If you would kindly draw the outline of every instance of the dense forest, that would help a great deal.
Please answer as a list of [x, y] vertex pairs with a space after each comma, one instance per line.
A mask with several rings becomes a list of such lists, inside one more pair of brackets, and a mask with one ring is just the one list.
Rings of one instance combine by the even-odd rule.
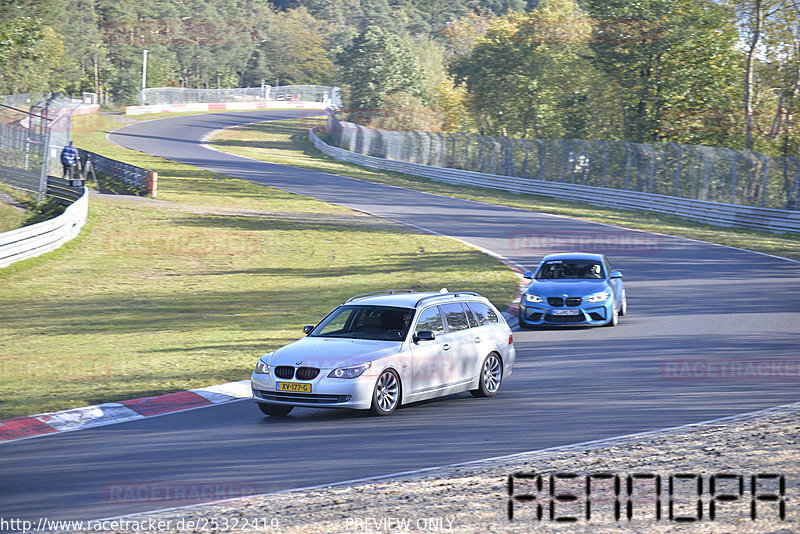
[[36, 92], [97, 93], [105, 104], [135, 103], [140, 86], [143, 50], [148, 50], [147, 86], [218, 88], [286, 84], [338, 85], [344, 88], [346, 114], [362, 123], [389, 128], [479, 132], [499, 136], [541, 138], [624, 139], [641, 142], [679, 142], [755, 149], [774, 154], [796, 155], [798, 138], [793, 122], [800, 83], [800, 2], [793, 0], [379, 0], [8, 0], [0, 4], [0, 94]]

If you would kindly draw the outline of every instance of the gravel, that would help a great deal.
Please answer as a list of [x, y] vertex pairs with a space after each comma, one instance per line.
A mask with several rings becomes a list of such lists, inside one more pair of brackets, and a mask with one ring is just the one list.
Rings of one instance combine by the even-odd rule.
[[[344, 533], [357, 532], [454, 532], [463, 533], [590, 532], [594, 533], [631, 532], [665, 533], [678, 530], [702, 533], [732, 532], [800, 533], [800, 402], [751, 414], [690, 426], [521, 454], [361, 482], [257, 496], [128, 516], [116, 532], [130, 532], [137, 522], [161, 522], [159, 532], [210, 532], [216, 524], [218, 532]], [[714, 520], [709, 519], [711, 475], [741, 475], [744, 492], [733, 501], [718, 500]], [[557, 502], [554, 517], [576, 516], [577, 522], [559, 522], [549, 518], [549, 474], [579, 474], [576, 480], [556, 479], [558, 493], [582, 495], [576, 503]], [[586, 476], [606, 473], [620, 478], [621, 519], [614, 519], [615, 495], [611, 480], [592, 477], [591, 519], [584, 517]], [[655, 479], [635, 478], [632, 498], [633, 518], [626, 519], [626, 477], [646, 474], [661, 475], [661, 518], [656, 517]], [[533, 473], [542, 475], [542, 491], [535, 490], [535, 480], [515, 478], [514, 495], [534, 494], [538, 501], [513, 500], [514, 520], [509, 520], [509, 474]], [[777, 500], [756, 500], [756, 520], [751, 519], [751, 476], [768, 474], [784, 476], [785, 492], [780, 496], [779, 478], [757, 477], [757, 496], [778, 495]], [[716, 493], [737, 495], [739, 478], [716, 479]], [[669, 478], [674, 482], [673, 505], [674, 518], [669, 519]], [[697, 517], [698, 498], [702, 507], [702, 520], [692, 522], [678, 521], [680, 517]], [[697, 477], [703, 481], [702, 493], [697, 497]], [[544, 514], [541, 520], [535, 516], [539, 501]], [[780, 500], [784, 505], [784, 518], [780, 517]], [[695, 478], [675, 478], [679, 475], [689, 475]]]

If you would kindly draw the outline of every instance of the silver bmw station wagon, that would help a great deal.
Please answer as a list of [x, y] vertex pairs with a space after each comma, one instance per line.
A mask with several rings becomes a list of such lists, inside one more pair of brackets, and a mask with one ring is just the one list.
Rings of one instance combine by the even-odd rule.
[[467, 391], [478, 397], [494, 397], [504, 379], [511, 374], [515, 356], [512, 333], [501, 313], [485, 297], [473, 292], [416, 292], [409, 290], [388, 290], [352, 297], [334, 310], [317, 325], [304, 327], [306, 337], [260, 357], [251, 378], [253, 397], [262, 412], [272, 416], [285, 416], [295, 407], [369, 409], [376, 415], [390, 415], [398, 406], [436, 397]]

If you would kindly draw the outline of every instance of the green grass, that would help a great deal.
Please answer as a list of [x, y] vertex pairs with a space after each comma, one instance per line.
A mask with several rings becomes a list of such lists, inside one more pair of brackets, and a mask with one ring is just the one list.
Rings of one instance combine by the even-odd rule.
[[21, 227], [27, 217], [27, 213], [23, 210], [20, 210], [4, 203], [0, 202], [0, 233], [15, 229]]
[[324, 203], [120, 148], [105, 141], [105, 133], [120, 124], [104, 116], [92, 119], [93, 127], [73, 130], [76, 145], [160, 172], [158, 200], [122, 195], [111, 198], [91, 198], [89, 221], [77, 238], [56, 251], [0, 270], [0, 419], [176, 391], [247, 378], [259, 355], [302, 336], [302, 325], [316, 322], [336, 305], [352, 294], [388, 288], [480, 290], [499, 306], [509, 305], [519, 285], [516, 276], [499, 262], [453, 240], [430, 235]]
[[780, 234], [740, 228], [730, 228], [688, 221], [677, 217], [643, 211], [611, 209], [579, 202], [565, 201], [543, 196], [520, 194], [466, 186], [456, 186], [409, 175], [376, 170], [338, 161], [319, 153], [307, 139], [307, 129], [315, 123], [311, 118], [249, 125], [224, 130], [211, 139], [212, 144], [221, 150], [258, 159], [435, 193], [582, 219], [727, 245], [800, 260], [800, 235], [791, 233]]

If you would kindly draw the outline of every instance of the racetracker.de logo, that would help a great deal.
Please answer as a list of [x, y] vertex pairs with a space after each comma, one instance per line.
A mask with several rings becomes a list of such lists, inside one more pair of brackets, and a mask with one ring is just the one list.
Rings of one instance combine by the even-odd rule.
[[107, 484], [104, 488], [104, 498], [106, 503], [121, 504], [136, 504], [182, 505], [236, 498], [259, 494], [258, 486], [254, 484], [235, 482], [188, 481], [188, 482], [115, 483]]
[[662, 378], [672, 380], [800, 380], [800, 358], [766, 358], [744, 359], [718, 359], [665, 359], [661, 361], [660, 370]]
[[566, 235], [555, 235], [546, 233], [526, 232], [512, 234], [509, 239], [509, 248], [516, 252], [529, 252], [550, 253], [560, 251], [573, 251], [577, 250], [596, 253], [611, 254], [616, 252], [635, 251], [642, 251], [661, 252], [665, 247], [665, 238], [659, 235], [642, 232], [620, 231], [598, 231], [594, 232], [583, 232]]

